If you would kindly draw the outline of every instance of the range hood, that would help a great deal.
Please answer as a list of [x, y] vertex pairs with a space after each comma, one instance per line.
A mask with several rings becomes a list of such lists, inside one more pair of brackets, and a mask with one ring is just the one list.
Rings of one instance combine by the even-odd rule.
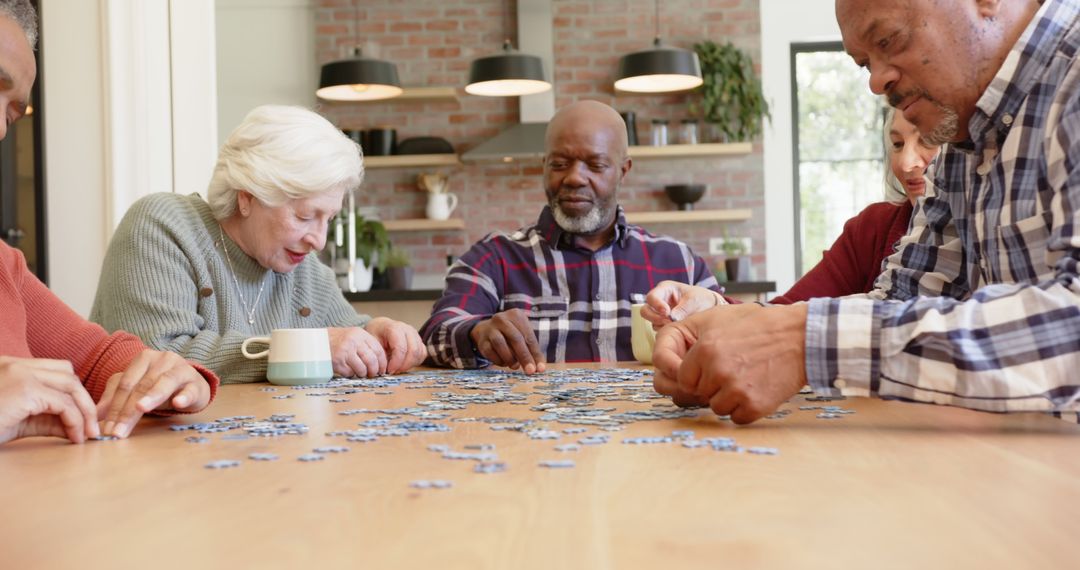
[[[538, 159], [544, 155], [544, 139], [547, 123], [554, 114], [554, 88], [542, 93], [519, 97], [519, 109], [520, 123], [513, 126], [462, 154], [461, 159], [468, 162], [504, 161]], [[553, 78], [554, 74], [553, 23], [552, 0], [518, 0], [518, 48], [523, 52], [539, 56], [543, 62], [546, 73]]]
[[544, 141], [547, 122], [533, 122], [531, 123], [521, 123], [513, 126], [461, 155], [461, 160], [469, 162], [499, 161], [508, 162], [516, 160], [542, 159], [544, 152]]

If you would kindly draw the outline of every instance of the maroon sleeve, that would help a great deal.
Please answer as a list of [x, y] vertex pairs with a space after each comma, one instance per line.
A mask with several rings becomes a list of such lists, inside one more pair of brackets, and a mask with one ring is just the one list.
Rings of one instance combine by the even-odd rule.
[[839, 297], [852, 294], [868, 292], [876, 276], [880, 274], [882, 262], [887, 255], [886, 250], [891, 251], [891, 244], [886, 244], [896, 216], [903, 210], [904, 205], [885, 202], [870, 205], [845, 223], [843, 231], [829, 250], [825, 251], [822, 260], [809, 271], [784, 294], [771, 300], [775, 304], [788, 304], [820, 297]]

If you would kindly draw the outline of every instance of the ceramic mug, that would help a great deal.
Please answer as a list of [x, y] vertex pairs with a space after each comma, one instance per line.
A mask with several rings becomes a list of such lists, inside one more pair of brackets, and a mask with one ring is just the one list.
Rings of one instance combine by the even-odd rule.
[[[258, 359], [268, 356], [267, 378], [270, 383], [278, 385], [306, 385], [323, 383], [333, 378], [333, 367], [331, 362], [329, 336], [326, 328], [311, 328], [309, 329], [274, 329], [269, 337], [250, 337], [241, 344], [241, 352], [247, 359]], [[270, 348], [258, 353], [249, 353], [247, 349], [248, 345], [255, 342], [268, 344]]]
[[654, 344], [655, 344], [656, 332], [653, 328], [652, 323], [642, 317], [641, 309], [645, 304], [631, 304], [631, 332], [632, 352], [635, 359], [644, 364], [651, 364]]
[[445, 220], [449, 218], [458, 203], [458, 199], [454, 193], [430, 193], [427, 204], [426, 211], [427, 218], [434, 220]]

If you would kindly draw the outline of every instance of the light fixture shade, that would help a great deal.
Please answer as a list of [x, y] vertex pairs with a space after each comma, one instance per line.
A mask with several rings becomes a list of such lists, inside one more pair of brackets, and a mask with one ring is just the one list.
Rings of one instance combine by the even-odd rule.
[[696, 88], [703, 83], [699, 60], [696, 52], [659, 45], [658, 40], [654, 47], [625, 55], [619, 61], [614, 88], [620, 91], [644, 93], [659, 93], [681, 91]]
[[542, 60], [538, 57], [508, 50], [502, 54], [475, 59], [470, 66], [469, 84], [464, 88], [467, 93], [484, 96], [515, 96], [535, 94], [549, 90], [553, 86], [544, 79]]
[[319, 88], [315, 94], [321, 99], [335, 101], [366, 101], [393, 98], [403, 94], [395, 64], [382, 60], [359, 57], [335, 61], [322, 65]]

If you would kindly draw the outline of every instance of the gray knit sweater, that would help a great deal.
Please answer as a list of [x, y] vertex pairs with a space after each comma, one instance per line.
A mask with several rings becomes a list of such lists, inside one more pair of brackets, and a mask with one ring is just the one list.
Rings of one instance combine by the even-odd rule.
[[[357, 314], [338, 289], [332, 270], [311, 254], [292, 272], [282, 274], [266, 269], [244, 253], [226, 234], [224, 239], [236, 273], [236, 283], [220, 245], [220, 227], [207, 204], [197, 193], [187, 196], [165, 193], [143, 197], [126, 212], [109, 245], [90, 319], [110, 331], [122, 329], [131, 332], [155, 349], [173, 351], [216, 372], [225, 384], [266, 380], [266, 359], [248, 360], [240, 353], [240, 345], [247, 337], [267, 335], [275, 328], [309, 328], [363, 326], [371, 317]], [[254, 326], [249, 324], [236, 288], [241, 288], [249, 310], [264, 282], [265, 287], [254, 310]]]

